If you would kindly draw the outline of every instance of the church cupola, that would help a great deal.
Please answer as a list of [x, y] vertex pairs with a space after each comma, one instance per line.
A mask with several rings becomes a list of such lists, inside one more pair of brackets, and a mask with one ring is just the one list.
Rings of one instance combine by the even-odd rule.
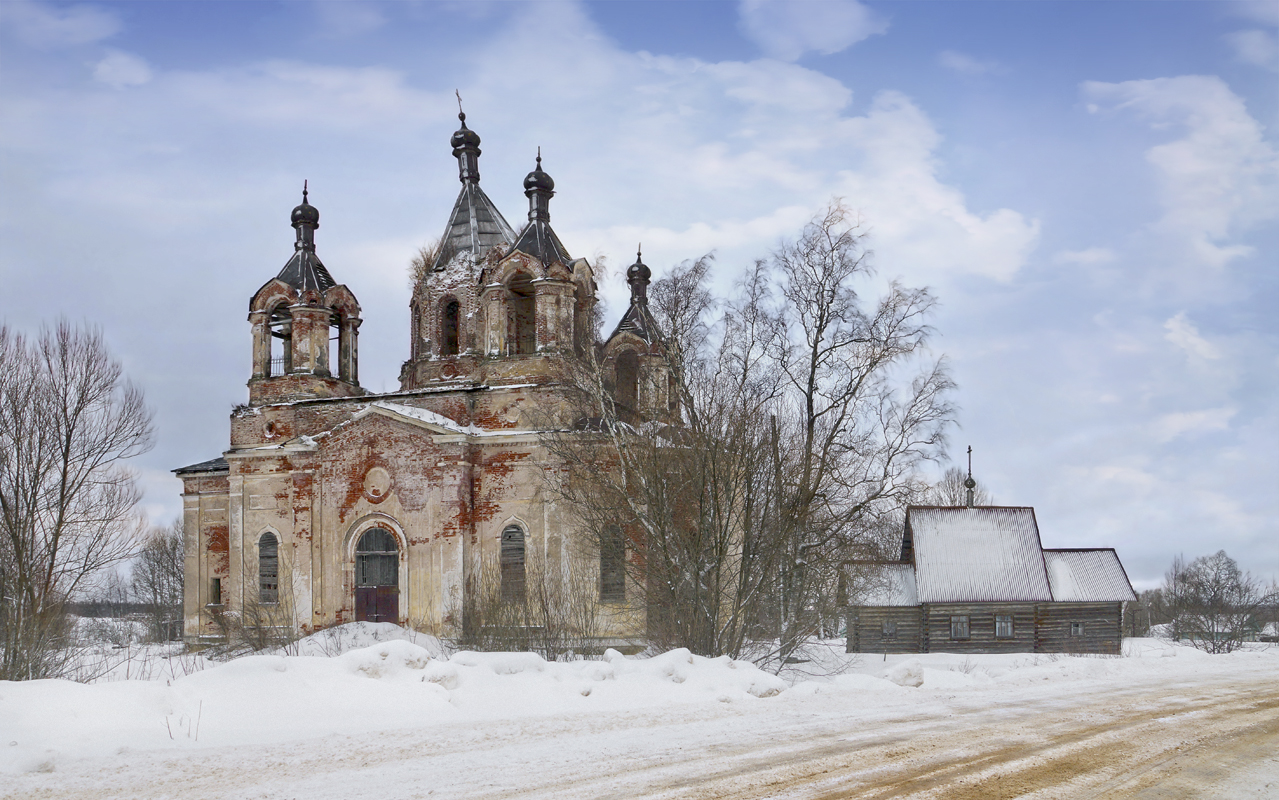
[[460, 111], [458, 115], [461, 127], [452, 136], [450, 142], [453, 148], [453, 155], [458, 159], [459, 169], [459, 180], [465, 184], [469, 182], [479, 184], [478, 158], [481, 153], [479, 146], [481, 140], [478, 134], [466, 127], [466, 114]]
[[362, 394], [358, 384], [358, 335], [360, 307], [353, 294], [343, 285], [337, 284], [316, 253], [315, 231], [319, 226], [319, 211], [309, 203], [309, 191], [305, 182], [302, 203], [294, 208], [289, 221], [297, 234], [292, 256], [278, 275], [259, 289], [250, 302], [249, 320], [253, 327], [253, 375], [249, 382], [251, 404], [310, 398]]
[[462, 186], [440, 243], [439, 251], [431, 267], [433, 271], [441, 271], [463, 252], [469, 254], [472, 264], [480, 262], [494, 246], [504, 249], [515, 242], [515, 233], [495, 205], [480, 187], [478, 160], [481, 153], [479, 135], [467, 127], [465, 113], [459, 110], [460, 127], [449, 140], [458, 161], [459, 176]]
[[567, 266], [572, 263], [572, 259], [550, 225], [549, 203], [554, 194], [554, 181], [542, 168], [542, 160], [539, 147], [535, 169], [526, 176], [523, 183], [525, 193], [529, 200], [528, 224], [510, 251], [521, 252], [536, 258], [545, 266], [556, 264]]

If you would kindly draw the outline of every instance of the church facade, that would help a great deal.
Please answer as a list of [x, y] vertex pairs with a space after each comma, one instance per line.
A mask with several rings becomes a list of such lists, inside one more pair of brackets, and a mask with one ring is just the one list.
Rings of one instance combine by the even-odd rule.
[[[450, 139], [462, 186], [439, 250], [410, 297], [410, 341], [397, 392], [371, 395], [360, 385], [358, 367], [360, 306], [352, 289], [336, 282], [316, 252], [319, 213], [307, 198], [292, 211], [295, 251], [279, 274], [260, 287], [248, 303], [253, 351], [248, 403], [231, 414], [230, 447], [219, 457], [175, 470], [184, 485], [185, 576], [184, 637], [191, 643], [222, 638], [227, 617], [265, 619], [301, 632], [350, 621], [391, 621], [454, 637], [466, 629], [469, 597], [487, 577], [500, 582], [502, 599], [520, 598], [531, 581], [564, 581], [572, 554], [591, 544], [546, 487], [558, 466], [543, 445], [541, 430], [572, 428], [576, 422], [557, 377], [566, 359], [598, 358], [619, 407], [636, 420], [670, 413], [672, 399], [660, 335], [645, 304], [650, 272], [639, 260], [627, 271], [632, 303], [610, 338], [598, 342], [593, 321], [597, 302], [594, 272], [586, 259], [572, 257], [551, 227], [549, 208], [555, 184], [538, 163], [524, 181], [529, 223], [517, 234], [479, 185], [480, 139], [460, 113], [461, 127]], [[625, 552], [608, 552], [591, 560], [599, 590], [602, 638], [618, 644], [637, 639], [644, 627], [643, 601], [624, 579]]]

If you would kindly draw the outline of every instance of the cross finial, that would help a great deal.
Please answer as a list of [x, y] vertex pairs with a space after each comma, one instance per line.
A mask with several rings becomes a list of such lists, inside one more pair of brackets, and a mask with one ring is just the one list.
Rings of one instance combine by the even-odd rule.
[[540, 171], [542, 158], [540, 152], [540, 146], [538, 146], [537, 151], [536, 161], [537, 167]]
[[972, 476], [971, 464], [972, 460], [972, 448], [970, 444], [967, 449], [968, 459], [968, 475], [964, 482], [966, 490], [966, 506], [973, 509], [974, 503], [974, 491], [976, 483]]
[[462, 108], [462, 101], [460, 95], [460, 91], [455, 88], [455, 95], [456, 95], [459, 108], [459, 118], [464, 124], [465, 120], [465, 116], [464, 112]]
[[970, 444], [967, 448], [968, 462], [968, 477], [971, 478], [972, 476], [972, 448]]
[[642, 260], [642, 243], [637, 243], [637, 262]]
[[307, 203], [308, 193], [308, 180], [304, 179], [303, 203]]

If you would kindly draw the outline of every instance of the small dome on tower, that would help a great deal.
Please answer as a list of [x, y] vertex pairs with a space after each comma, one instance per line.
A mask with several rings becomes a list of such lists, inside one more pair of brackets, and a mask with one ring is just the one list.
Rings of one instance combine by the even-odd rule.
[[465, 120], [465, 113], [460, 111], [458, 116], [462, 126], [452, 136], [450, 141], [451, 145], [455, 150], [464, 146], [473, 146], [478, 147], [481, 140], [478, 134], [466, 127]]
[[536, 166], [534, 170], [528, 174], [524, 180], [523, 185], [526, 192], [531, 190], [538, 189], [548, 191], [553, 191], [555, 184], [552, 178], [547, 173], [542, 170], [541, 163], [540, 148], [536, 161]]
[[626, 274], [628, 283], [635, 281], [648, 281], [651, 277], [651, 271], [649, 267], [644, 264], [641, 259], [641, 254], [637, 251], [637, 259], [635, 263], [629, 267]]
[[308, 203], [308, 191], [304, 182], [303, 198], [302, 203], [293, 209], [291, 216], [291, 225], [296, 227], [302, 224], [308, 225], [314, 228], [318, 228], [319, 214], [318, 209]]

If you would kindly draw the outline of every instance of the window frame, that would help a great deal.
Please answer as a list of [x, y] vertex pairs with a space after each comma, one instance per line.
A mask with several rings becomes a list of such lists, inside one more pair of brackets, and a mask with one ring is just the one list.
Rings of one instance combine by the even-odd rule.
[[966, 641], [971, 639], [971, 615], [963, 614], [965, 615], [950, 615], [950, 639], [953, 641]]
[[[280, 544], [279, 537], [272, 531], [262, 533], [258, 540], [258, 602], [262, 605], [275, 605], [279, 604], [280, 562], [279, 556]], [[268, 546], [271, 551], [271, 555], [267, 555]]]
[[883, 620], [881, 623], [881, 638], [886, 639], [896, 639], [898, 634], [898, 625], [896, 621], [890, 620]]
[[1070, 621], [1070, 636], [1073, 638], [1083, 637], [1085, 634], [1085, 622], [1081, 621]]
[[1011, 639], [1015, 638], [1015, 625], [1013, 615], [1009, 614], [997, 614], [994, 618], [995, 622], [994, 635], [996, 639]]
[[527, 559], [527, 534], [523, 526], [517, 523], [510, 523], [503, 528], [499, 537], [500, 600], [504, 603], [522, 603], [526, 601]]
[[600, 602], [605, 603], [618, 604], [626, 602], [625, 545], [624, 533], [619, 525], [612, 524], [605, 527], [600, 543]]

